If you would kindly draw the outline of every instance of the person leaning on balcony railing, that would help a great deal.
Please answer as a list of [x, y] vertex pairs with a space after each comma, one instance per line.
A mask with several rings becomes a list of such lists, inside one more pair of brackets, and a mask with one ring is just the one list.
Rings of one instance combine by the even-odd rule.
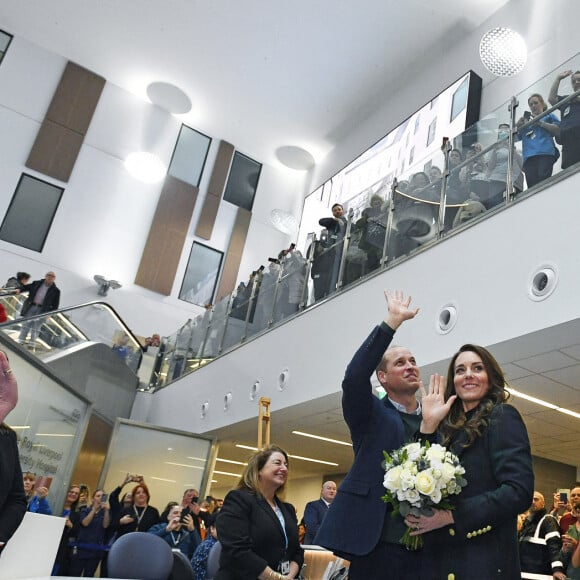
[[16, 294], [20, 293], [29, 282], [30, 278], [30, 274], [26, 272], [17, 272], [16, 276], [13, 276], [8, 279], [4, 286], [4, 289], [14, 290]]
[[[489, 179], [489, 192], [487, 198], [482, 198], [481, 202], [489, 209], [503, 202], [505, 198], [507, 181], [508, 164], [509, 154], [509, 143], [508, 139], [510, 130], [509, 124], [501, 123], [498, 127], [498, 144], [494, 147], [489, 156], [487, 168], [487, 175]], [[523, 191], [523, 175], [522, 168], [523, 162], [521, 154], [514, 148], [512, 158], [512, 166], [511, 173], [513, 186], [516, 193]]]
[[[560, 131], [560, 136], [556, 141], [562, 145], [562, 159], [561, 168], [565, 169], [580, 161], [580, 95], [576, 98], [560, 107], [561, 118]], [[565, 70], [557, 75], [551, 88], [548, 100], [551, 105], [556, 105], [569, 95], [559, 95], [558, 93], [560, 82], [570, 75], [573, 93], [580, 90], [580, 70], [573, 72], [570, 70]]]
[[[560, 120], [552, 113], [542, 117], [543, 112], [549, 108], [540, 94], [534, 93], [528, 99], [529, 111], [525, 111], [522, 117], [517, 122], [518, 136], [522, 143], [523, 155], [524, 162], [523, 167], [528, 188], [529, 188], [546, 179], [552, 175], [553, 166], [560, 154], [554, 142], [554, 137], [560, 136]], [[523, 126], [533, 118], [540, 118], [535, 124], [528, 126], [522, 130]]]

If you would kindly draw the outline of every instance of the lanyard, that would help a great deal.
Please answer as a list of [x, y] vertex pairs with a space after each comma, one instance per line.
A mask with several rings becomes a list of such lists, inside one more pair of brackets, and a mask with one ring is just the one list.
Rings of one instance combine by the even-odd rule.
[[139, 529], [140, 523], [142, 519], [147, 508], [147, 506], [145, 506], [140, 515], [136, 507], [137, 506], [133, 505], [133, 509], [137, 518], [137, 523], [136, 530], [139, 531]]
[[285, 539], [285, 549], [289, 548], [288, 547], [288, 539], [285, 527], [285, 521], [282, 513], [277, 503], [276, 504], [275, 512], [281, 524]]
[[179, 531], [177, 535], [177, 540], [172, 530], [171, 532], [170, 532], [173, 544], [173, 546], [177, 546], [181, 540], [181, 531]]

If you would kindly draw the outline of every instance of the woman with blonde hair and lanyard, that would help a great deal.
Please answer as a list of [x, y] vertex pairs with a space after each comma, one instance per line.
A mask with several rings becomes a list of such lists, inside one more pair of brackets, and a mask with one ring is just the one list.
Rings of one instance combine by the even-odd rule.
[[219, 540], [222, 546], [219, 570], [214, 580], [290, 580], [298, 577], [303, 561], [303, 551], [300, 547], [296, 512], [293, 506], [280, 500], [277, 495], [282, 493], [288, 476], [288, 454], [277, 445], [270, 445], [252, 455], [235, 490], [229, 492], [217, 517], [216, 525]]

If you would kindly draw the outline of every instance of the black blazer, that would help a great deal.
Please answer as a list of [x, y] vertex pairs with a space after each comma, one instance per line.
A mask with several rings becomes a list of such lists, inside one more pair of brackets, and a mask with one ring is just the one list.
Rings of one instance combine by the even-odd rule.
[[303, 561], [303, 551], [300, 547], [298, 536], [298, 528], [296, 512], [291, 504], [282, 502], [276, 498], [276, 502], [283, 514], [288, 542], [287, 549], [284, 533], [276, 514], [264, 498], [260, 497], [248, 490], [233, 490], [227, 494], [222, 508], [218, 515], [216, 523], [218, 537], [222, 547], [219, 570], [214, 580], [254, 580], [268, 565], [276, 571], [281, 560], [295, 561], [301, 568]]
[[[60, 289], [53, 283], [48, 289], [42, 305], [41, 312], [42, 313], [53, 311], [59, 309], [60, 297]], [[21, 316], [26, 316], [26, 315], [33, 303], [34, 298], [39, 288], [44, 284], [45, 280], [41, 279], [33, 282], [27, 285], [23, 286], [22, 293], [29, 293], [28, 297], [23, 304], [21, 311]]]
[[384, 323], [375, 328], [357, 351], [347, 368], [342, 386], [343, 391], [342, 404], [344, 417], [350, 431], [354, 453], [354, 462], [342, 483], [314, 540], [315, 544], [322, 546], [349, 560], [357, 556], [365, 556], [375, 548], [380, 540], [387, 514], [387, 504], [380, 499], [385, 494], [383, 461], [383, 450], [391, 451], [405, 444], [405, 429], [400, 414], [386, 397], [380, 401], [374, 394], [371, 380], [376, 368], [394, 335], [394, 331]]
[[15, 432], [3, 423], [0, 427], [0, 542], [7, 542], [12, 536], [22, 521], [27, 508], [26, 498], [24, 493], [22, 476]]
[[451, 450], [457, 454], [466, 471], [467, 485], [458, 496], [448, 497], [455, 507], [453, 513], [455, 524], [424, 535], [424, 550], [431, 554], [433, 562], [439, 562], [439, 569], [434, 568], [432, 579], [443, 580], [454, 574], [455, 580], [490, 580], [494, 579], [515, 580], [521, 577], [518, 553], [518, 542], [516, 528], [517, 516], [531, 505], [534, 487], [534, 475], [527, 430], [517, 410], [509, 404], [501, 404], [493, 409], [488, 426], [469, 448], [464, 448], [460, 445], [465, 441], [463, 431], [451, 445]]
[[304, 514], [304, 522], [306, 530], [304, 541], [305, 545], [313, 544], [317, 532], [329, 509], [329, 508], [322, 498], [318, 500], [312, 501], [306, 504]]

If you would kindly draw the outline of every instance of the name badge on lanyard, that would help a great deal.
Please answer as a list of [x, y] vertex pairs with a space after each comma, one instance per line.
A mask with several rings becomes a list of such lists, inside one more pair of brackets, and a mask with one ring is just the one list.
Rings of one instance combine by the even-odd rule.
[[278, 568], [278, 570], [281, 574], [286, 575], [290, 573], [290, 562], [286, 560], [280, 562]]

